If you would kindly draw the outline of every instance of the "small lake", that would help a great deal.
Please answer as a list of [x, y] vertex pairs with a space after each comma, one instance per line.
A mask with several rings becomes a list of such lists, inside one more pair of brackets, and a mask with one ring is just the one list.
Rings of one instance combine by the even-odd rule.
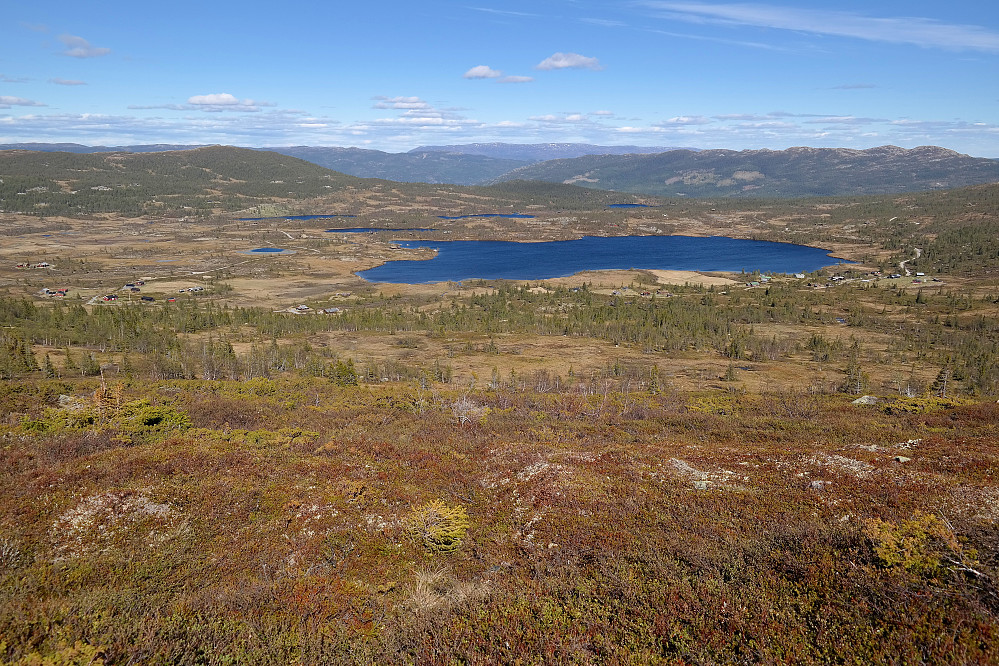
[[391, 261], [377, 267], [356, 273], [359, 277], [372, 282], [415, 284], [482, 279], [535, 280], [569, 276], [583, 271], [604, 270], [655, 269], [701, 271], [784, 273], [809, 272], [840, 263], [850, 263], [831, 257], [828, 250], [801, 245], [720, 237], [656, 236], [623, 236], [619, 237], [584, 237], [578, 240], [525, 243], [501, 241], [397, 241], [398, 245], [407, 248], [434, 248], [438, 253], [433, 259]]
[[262, 248], [258, 248], [246, 251], [249, 254], [294, 254], [295, 251], [282, 248], [270, 247], [264, 247]]

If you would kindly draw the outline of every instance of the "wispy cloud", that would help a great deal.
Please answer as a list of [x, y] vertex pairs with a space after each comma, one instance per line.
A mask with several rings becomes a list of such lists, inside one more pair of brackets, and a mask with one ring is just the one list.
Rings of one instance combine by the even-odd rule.
[[866, 117], [844, 116], [825, 116], [803, 121], [804, 123], [811, 124], [835, 125], [846, 126], [870, 125], [872, 124], [885, 122], [885, 119], [870, 118]]
[[650, 29], [648, 32], [665, 36], [686, 39], [733, 45], [772, 51], [786, 51], [787, 49], [776, 45], [758, 42], [731, 39], [702, 35], [674, 32], [655, 29]]
[[577, 69], [601, 70], [603, 67], [599, 62], [597, 58], [584, 56], [576, 53], [569, 53], [557, 52], [536, 65], [535, 69], [542, 70]]
[[222, 112], [226, 111], [241, 112], [257, 112], [261, 106], [273, 106], [272, 103], [256, 101], [249, 99], [241, 100], [228, 93], [214, 93], [212, 94], [190, 96], [187, 101], [188, 105], [198, 110], [209, 112]]
[[397, 117], [379, 118], [366, 123], [360, 123], [357, 127], [387, 127], [396, 126], [411, 129], [457, 129], [482, 125], [479, 121], [466, 118], [458, 113], [456, 109], [439, 109], [419, 97], [409, 97], [405, 96], [395, 97], [380, 96], [375, 98], [376, 102], [373, 108], [403, 111]]
[[469, 7], [473, 10], [491, 14], [508, 16], [527, 17], [536, 17], [541, 16], [537, 14], [491, 8], [479, 7]]
[[589, 121], [586, 115], [579, 113], [569, 113], [567, 114], [548, 114], [529, 117], [529, 120], [537, 122], [561, 124], [571, 124], [584, 123]]
[[84, 59], [105, 56], [111, 52], [111, 48], [93, 46], [85, 39], [81, 37], [67, 34], [62, 34], [58, 38], [67, 49], [62, 54], [67, 56]]
[[212, 113], [228, 112], [245, 113], [254, 113], [260, 111], [262, 107], [271, 107], [276, 105], [272, 103], [246, 99], [239, 99], [228, 93], [213, 93], [215, 94], [197, 95], [189, 97], [186, 104], [178, 104], [174, 103], [155, 105], [130, 105], [126, 108], [133, 110], [153, 110], [158, 109], [176, 111], [196, 111]]
[[712, 4], [696, 2], [675, 2], [660, 0], [643, 0], [636, 5], [655, 11], [662, 18], [702, 24], [706, 23], [767, 28], [860, 39], [871, 41], [913, 45], [951, 50], [970, 50], [999, 52], [999, 32], [977, 25], [950, 24], [922, 17], [877, 17], [855, 12], [832, 10], [808, 9], [761, 4]]
[[498, 79], [498, 83], [525, 83], [534, 81], [534, 78], [529, 76], [509, 75]]
[[52, 78], [48, 80], [48, 82], [56, 85], [73, 86], [86, 85], [86, 82], [77, 80], [72, 80], [57, 78]]
[[418, 97], [393, 97], [375, 96], [376, 103], [372, 108], [379, 109], [393, 109], [414, 110], [429, 109], [431, 105]]
[[668, 119], [657, 124], [657, 126], [683, 126], [706, 125], [712, 123], [712, 120], [703, 116], [677, 116]]
[[581, 18], [580, 21], [586, 23], [603, 27], [626, 27], [627, 25], [625, 22], [617, 20], [596, 18]]
[[499, 78], [503, 76], [503, 71], [495, 70], [486, 65], [479, 65], [474, 67], [473, 67], [464, 73], [463, 78], [468, 79], [482, 79]]
[[0, 95], [0, 108], [10, 108], [14, 106], [42, 107], [47, 105], [36, 101], [18, 97]]
[[29, 79], [24, 77], [11, 77], [0, 73], [0, 83], [24, 83], [29, 81]]

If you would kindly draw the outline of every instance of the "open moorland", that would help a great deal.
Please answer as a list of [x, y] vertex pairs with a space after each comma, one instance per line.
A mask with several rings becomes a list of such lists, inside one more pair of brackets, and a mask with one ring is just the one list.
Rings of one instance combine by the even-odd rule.
[[[875, 197], [751, 201], [666, 199], [523, 181], [476, 188], [355, 179], [285, 156], [215, 147], [149, 155], [0, 152], [0, 660], [12, 664], [434, 663], [996, 663], [999, 649], [999, 185]], [[803, 276], [665, 271], [601, 271], [542, 281], [485, 280], [413, 285], [367, 283], [354, 273], [395, 259], [430, 258], [432, 251], [400, 248], [398, 239], [543, 241], [592, 235], [676, 235], [747, 237], [820, 246], [849, 262]], [[330, 233], [344, 227], [428, 230]], [[441, 216], [526, 213], [530, 219]]]

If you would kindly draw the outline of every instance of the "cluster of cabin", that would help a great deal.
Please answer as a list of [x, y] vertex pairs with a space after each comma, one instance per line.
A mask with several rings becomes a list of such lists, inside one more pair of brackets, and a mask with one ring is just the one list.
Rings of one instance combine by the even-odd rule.
[[47, 288], [42, 289], [42, 294], [49, 297], [66, 297], [69, 291], [69, 288], [55, 289], [55, 290]]
[[43, 261], [35, 263], [27, 262], [18, 263], [15, 267], [17, 269], [32, 269], [51, 268], [51, 263]]

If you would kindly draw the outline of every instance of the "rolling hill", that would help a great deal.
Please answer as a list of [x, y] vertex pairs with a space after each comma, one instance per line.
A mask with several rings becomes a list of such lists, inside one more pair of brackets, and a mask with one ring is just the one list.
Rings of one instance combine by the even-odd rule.
[[[557, 159], [573, 158], [594, 155], [652, 154], [681, 149], [676, 147], [608, 146], [574, 143], [550, 143], [528, 144], [490, 143], [466, 144], [418, 147], [408, 152], [413, 154], [436, 153], [452, 153], [483, 156], [498, 159], [506, 159], [534, 163]], [[689, 150], [697, 150], [690, 148], [682, 148]]]
[[461, 185], [473, 185], [489, 182], [518, 167], [530, 164], [525, 160], [499, 158], [460, 152], [433, 151], [401, 153], [393, 153], [355, 148], [296, 146], [262, 149], [303, 159], [327, 168], [363, 178], [378, 178], [401, 182], [445, 183]]
[[[517, 144], [485, 143], [447, 146], [422, 146], [404, 154], [354, 148], [303, 146], [258, 148], [254, 151], [289, 156], [357, 178], [375, 178], [404, 183], [480, 185], [516, 180], [571, 184], [603, 190], [669, 197], [765, 197], [850, 196], [938, 190], [999, 181], [999, 160], [973, 157], [942, 148], [927, 146], [910, 149], [886, 146], [864, 150], [801, 147], [784, 150], [696, 150], [574, 144]], [[33, 144], [0, 144], [0, 150], [9, 149], [86, 154], [111, 152], [152, 154], [203, 148], [160, 144], [111, 147], [90, 147], [77, 144]]]
[[515, 169], [498, 180], [517, 179], [576, 184], [601, 189], [661, 196], [716, 197], [791, 197], [884, 194], [952, 188], [999, 181], [999, 160], [976, 158], [938, 147], [920, 147], [906, 150], [891, 145], [865, 150], [810, 148], [793, 148], [781, 151], [763, 150], [732, 151], [728, 150], [689, 151], [677, 150], [651, 155], [600, 155], [548, 161]]
[[126, 215], [157, 214], [188, 211], [193, 214], [222, 210], [239, 210], [263, 202], [303, 200], [323, 196], [350, 186], [367, 186], [363, 180], [326, 169], [306, 161], [273, 153], [232, 147], [212, 146], [192, 150], [140, 153], [95, 153], [37, 152], [20, 150], [0, 151], [0, 210], [63, 215], [118, 213]]

